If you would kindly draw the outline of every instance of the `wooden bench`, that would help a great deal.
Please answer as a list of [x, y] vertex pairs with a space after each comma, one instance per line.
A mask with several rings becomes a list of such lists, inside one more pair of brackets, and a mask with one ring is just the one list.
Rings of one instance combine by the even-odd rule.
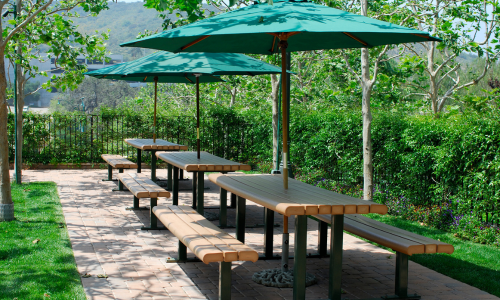
[[104, 161], [108, 164], [108, 179], [103, 179], [103, 181], [112, 181], [112, 169], [114, 168], [119, 170], [119, 173], [123, 173], [123, 169], [137, 168], [137, 164], [134, 163], [119, 155], [107, 154], [102, 154], [101, 156]]
[[[396, 263], [395, 292], [396, 296], [391, 296], [391, 299], [420, 299], [419, 295], [408, 295], [408, 257], [414, 254], [433, 253], [444, 253], [453, 254], [454, 248], [452, 245], [438, 241], [395, 227], [380, 222], [363, 216], [354, 214], [355, 215], [345, 215], [344, 220], [344, 230], [351, 233], [384, 246], [396, 251]], [[315, 218], [319, 220], [318, 238], [319, 250], [319, 254], [326, 255], [327, 241], [327, 230], [328, 224], [331, 224], [331, 215], [316, 215]]]
[[231, 265], [233, 261], [250, 261], [255, 262], [259, 259], [257, 252], [231, 236], [213, 224], [198, 213], [189, 206], [179, 206], [173, 205], [169, 206], [157, 206], [152, 210], [158, 218], [168, 229], [172, 233], [179, 239], [178, 250], [178, 260], [170, 260], [170, 262], [187, 262], [187, 248], [189, 248], [200, 260], [206, 264], [213, 262], [219, 262], [219, 299], [227, 300], [231, 298]]
[[146, 198], [150, 198], [150, 207], [151, 223], [150, 227], [142, 227], [141, 230], [147, 230], [164, 229], [157, 226], [157, 219], [152, 210], [157, 204], [157, 197], [170, 197], [170, 193], [155, 183], [150, 179], [144, 175], [140, 173], [123, 173], [118, 175], [119, 183], [119, 190], [123, 190], [123, 184], [134, 196], [134, 200], [133, 207], [125, 208], [128, 210], [142, 210], [148, 208], [141, 208], [139, 205], [139, 199]]

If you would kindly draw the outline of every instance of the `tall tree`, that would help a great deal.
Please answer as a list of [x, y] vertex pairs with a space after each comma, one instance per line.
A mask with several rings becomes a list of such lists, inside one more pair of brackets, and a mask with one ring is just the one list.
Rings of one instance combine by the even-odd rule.
[[[50, 80], [28, 94], [33, 94], [43, 88], [47, 89], [58, 88], [63, 91], [67, 89], [74, 89], [82, 82], [86, 68], [83, 64], [78, 63], [80, 58], [103, 60], [106, 54], [106, 48], [103, 41], [109, 38], [107, 34], [93, 35], [81, 34], [73, 24], [72, 17], [78, 17], [78, 14], [67, 13], [63, 11], [56, 14], [51, 14], [47, 12], [42, 12], [29, 24], [15, 35], [8, 44], [6, 55], [16, 66], [17, 78], [16, 88], [17, 98], [17, 137], [18, 143], [16, 149], [16, 172], [22, 173], [23, 113], [25, 93], [25, 87], [28, 81], [38, 75], [48, 77], [51, 72], [58, 72], [58, 76], [52, 75]], [[56, 68], [49, 70], [40, 70], [34, 63], [35, 61], [44, 62], [50, 59], [54, 60]], [[28, 2], [24, 10], [18, 6], [19, 18], [24, 18], [31, 6]], [[51, 32], [57, 32], [57, 34], [47, 35]], [[21, 177], [21, 174], [15, 175]]]
[[[14, 205], [12, 199], [10, 184], [8, 149], [7, 124], [7, 99], [6, 94], [7, 85], [5, 65], [5, 56], [8, 45], [13, 40], [15, 35], [19, 33], [30, 24], [39, 16], [45, 13], [45, 16], [61, 14], [63, 12], [67, 12], [77, 6], [81, 6], [85, 12], [97, 13], [103, 9], [107, 9], [107, 1], [103, 0], [64, 0], [53, 3], [53, 0], [42, 0], [35, 2], [24, 2], [23, 10], [19, 17], [15, 20], [5, 17], [3, 13], [0, 19], [0, 30], [2, 34], [0, 37], [0, 221], [9, 221], [14, 219]], [[0, 2], [0, 10], [3, 11], [13, 9], [13, 5], [17, 5], [20, 0], [14, 3], [8, 0], [4, 0]], [[39, 37], [42, 39], [56, 35], [59, 28], [45, 32], [41, 32]]]
[[[498, 22], [500, 7], [498, 0], [409, 0], [401, 3], [405, 15], [411, 20], [414, 27], [428, 32], [443, 39], [442, 43], [434, 42], [404, 45], [401, 50], [407, 55], [401, 60], [403, 66], [407, 71], [415, 74], [406, 83], [414, 89], [414, 95], [422, 96], [430, 102], [431, 109], [434, 114], [439, 114], [456, 92], [476, 84], [484, 79], [488, 71], [498, 60], [500, 53], [500, 28]], [[464, 80], [459, 69], [463, 67], [458, 55], [465, 52], [485, 58], [485, 64]]]

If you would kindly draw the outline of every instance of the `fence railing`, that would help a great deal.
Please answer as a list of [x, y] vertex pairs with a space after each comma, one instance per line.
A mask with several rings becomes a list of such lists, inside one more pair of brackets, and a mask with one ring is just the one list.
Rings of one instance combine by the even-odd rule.
[[[136, 149], [125, 143], [124, 138], [152, 138], [153, 134], [152, 130], [153, 126], [151, 120], [135, 116], [64, 115], [48, 115], [26, 114], [23, 125], [24, 138], [23, 147], [23, 161], [29, 163], [95, 163], [102, 162], [101, 154], [106, 153], [117, 154], [129, 157], [132, 160], [136, 160]], [[243, 122], [227, 121], [214, 118], [202, 121], [200, 130], [201, 140], [201, 149], [218, 156], [242, 162], [248, 160], [252, 155], [250, 146], [253, 140], [250, 136], [250, 126]], [[194, 117], [163, 117], [159, 116], [157, 122], [157, 138], [188, 146], [190, 150], [195, 150], [196, 140], [196, 123]], [[13, 118], [9, 118], [9, 158], [12, 163], [14, 159], [14, 133]], [[145, 154], [142, 160], [146, 162], [151, 158]]]

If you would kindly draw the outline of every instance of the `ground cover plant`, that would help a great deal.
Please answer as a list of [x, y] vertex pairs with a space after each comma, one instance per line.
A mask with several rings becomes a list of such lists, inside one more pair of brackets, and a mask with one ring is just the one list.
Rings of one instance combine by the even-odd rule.
[[55, 183], [49, 182], [36, 182], [22, 185], [12, 184], [12, 190], [15, 207], [15, 214], [16, 220], [9, 222], [0, 222], [0, 299], [86, 299], [75, 261], [64, 219], [60, 202]]

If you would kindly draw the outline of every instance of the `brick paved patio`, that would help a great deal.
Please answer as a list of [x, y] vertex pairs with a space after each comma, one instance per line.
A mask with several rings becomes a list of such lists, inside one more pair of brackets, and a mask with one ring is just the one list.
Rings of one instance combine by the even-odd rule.
[[[177, 239], [167, 231], [141, 231], [140, 227], [149, 223], [149, 211], [125, 211], [125, 207], [132, 205], [133, 198], [129, 192], [112, 192], [116, 182], [101, 182], [107, 175], [107, 170], [23, 170], [23, 181], [55, 181], [57, 185], [78, 269], [81, 274], [89, 273], [93, 277], [81, 279], [88, 299], [216, 299], [218, 292], [218, 264], [206, 265], [202, 263], [167, 264], [164, 259], [176, 256]], [[374, 298], [393, 293], [395, 255], [344, 233], [343, 286], [345, 299]], [[414, 263], [410, 261], [409, 293], [417, 293], [425, 299], [499, 299], [494, 296]], [[292, 289], [264, 287], [253, 282], [251, 278], [253, 273], [260, 270], [280, 267], [280, 260], [268, 261], [233, 263], [232, 299], [292, 299]], [[319, 283], [307, 289], [307, 299], [328, 299], [328, 259], [310, 258], [307, 262], [307, 270], [319, 279]], [[263, 253], [263, 229], [246, 229], [246, 244]], [[247, 225], [262, 224], [263, 208], [247, 201]], [[317, 245], [317, 222], [308, 220], [308, 251], [315, 254]], [[218, 187], [206, 181], [205, 205], [218, 205]], [[282, 227], [276, 227], [274, 238], [275, 253], [280, 253]], [[191, 195], [189, 190], [181, 190], [179, 196], [180, 204], [191, 204]], [[191, 181], [181, 181], [181, 189], [190, 189]], [[294, 218], [290, 218], [290, 242], [293, 241], [293, 226]], [[229, 210], [229, 224], [234, 224], [234, 210]], [[172, 203], [170, 199], [158, 198], [159, 205]], [[165, 170], [158, 170], [157, 176], [166, 178]], [[108, 279], [97, 278], [97, 274], [108, 274]], [[149, 199], [141, 201], [141, 206], [149, 206]], [[275, 215], [277, 224], [283, 221], [279, 215]], [[234, 228], [225, 230], [234, 236]], [[294, 253], [292, 243], [290, 253]]]

